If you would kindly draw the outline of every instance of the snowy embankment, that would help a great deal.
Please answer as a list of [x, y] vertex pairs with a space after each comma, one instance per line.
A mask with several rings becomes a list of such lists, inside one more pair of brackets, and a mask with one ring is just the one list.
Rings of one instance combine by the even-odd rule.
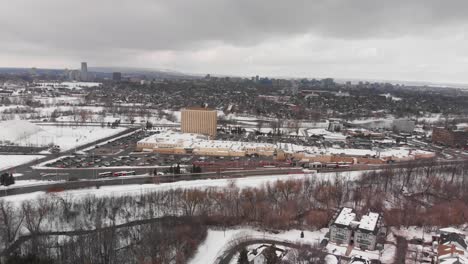
[[66, 182], [64, 181], [50, 181], [32, 180], [16, 180], [14, 184], [13, 185], [5, 186], [0, 186], [0, 190], [10, 188], [14, 186], [14, 187], [33, 186], [38, 186], [48, 184], [62, 182]]
[[[206, 239], [199, 247], [193, 258], [187, 263], [192, 264], [216, 263], [215, 260], [222, 255], [224, 251], [228, 250], [230, 245], [232, 246], [235, 241], [246, 241], [258, 239], [272, 240], [297, 244], [304, 244], [315, 245], [320, 243], [328, 231], [328, 227], [315, 231], [299, 230], [294, 229], [277, 233], [277, 234], [264, 231], [259, 231], [252, 228], [240, 228], [236, 229], [217, 230], [209, 229]], [[357, 255], [364, 256], [370, 259], [381, 259], [383, 263], [392, 263], [396, 250], [395, 246], [391, 244], [385, 244], [384, 249], [380, 255], [378, 251], [364, 251], [354, 248], [350, 255]], [[346, 246], [338, 246], [330, 242], [326, 247], [326, 251], [331, 254], [345, 255], [347, 248]], [[231, 263], [236, 263], [238, 255], [234, 255]], [[304, 238], [300, 237], [301, 231], [304, 231]]]
[[292, 230], [286, 231], [276, 234], [265, 232], [255, 230], [251, 228], [244, 228], [240, 229], [215, 230], [209, 229], [205, 240], [199, 247], [195, 255], [188, 263], [191, 264], [196, 264], [215, 263], [216, 258], [222, 253], [231, 242], [240, 239], [244, 240], [247, 239], [266, 239], [305, 244], [313, 244], [319, 242], [325, 235], [328, 229], [324, 229], [317, 231], [304, 231], [304, 238], [300, 238], [301, 230]]
[[43, 158], [45, 156], [39, 155], [0, 155], [0, 171], [9, 169], [29, 162], [39, 159]]
[[[172, 189], [195, 189], [218, 188], [225, 188], [232, 185], [242, 189], [260, 187], [268, 183], [273, 183], [278, 180], [305, 179], [327, 180], [332, 181], [338, 177], [344, 180], [356, 180], [364, 171], [351, 171], [353, 172], [329, 173], [305, 174], [282, 175], [266, 176], [257, 176], [233, 179], [213, 179], [203, 180], [181, 181], [171, 183], [131, 185], [107, 186], [102, 186], [98, 189], [94, 188], [74, 190], [64, 191], [60, 193], [54, 193], [57, 195], [71, 196], [78, 199], [91, 195], [98, 197], [111, 196], [138, 195], [149, 192], [164, 191]], [[33, 193], [8, 196], [0, 198], [5, 199], [19, 204], [24, 201], [37, 199], [47, 194], [44, 192], [35, 192]]]

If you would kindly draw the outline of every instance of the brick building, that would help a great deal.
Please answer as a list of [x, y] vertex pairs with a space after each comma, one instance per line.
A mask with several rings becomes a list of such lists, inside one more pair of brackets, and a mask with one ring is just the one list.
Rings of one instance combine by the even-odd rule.
[[437, 144], [441, 144], [447, 146], [452, 147], [465, 148], [468, 143], [468, 132], [460, 130], [453, 130], [445, 128], [435, 128], [433, 129], [432, 138], [432, 142]]
[[190, 108], [185, 108], [181, 110], [181, 128], [182, 132], [187, 133], [194, 133], [207, 135], [213, 138], [216, 136], [217, 126], [217, 111], [213, 109], [204, 108], [200, 107], [192, 107]]

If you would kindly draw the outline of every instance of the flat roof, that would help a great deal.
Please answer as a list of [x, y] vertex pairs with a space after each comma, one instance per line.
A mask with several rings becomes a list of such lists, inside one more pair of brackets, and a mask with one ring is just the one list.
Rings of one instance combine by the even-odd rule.
[[360, 221], [360, 223], [358, 227], [360, 229], [371, 231], [374, 231], [377, 225], [380, 215], [377, 213], [370, 212], [366, 215], [363, 215]]
[[356, 216], [353, 209], [351, 208], [343, 207], [339, 214], [333, 223], [341, 225], [349, 226], [351, 222], [355, 220]]
[[182, 108], [182, 110], [190, 110], [205, 111], [215, 111], [215, 109], [202, 107], [184, 107], [186, 108]]

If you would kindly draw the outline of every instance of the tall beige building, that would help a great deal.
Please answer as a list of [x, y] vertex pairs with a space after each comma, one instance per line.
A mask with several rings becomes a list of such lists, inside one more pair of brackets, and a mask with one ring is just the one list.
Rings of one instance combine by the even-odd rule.
[[212, 139], [216, 136], [217, 126], [217, 111], [212, 109], [199, 107], [192, 107], [188, 108], [181, 109], [181, 128], [182, 132], [187, 133], [193, 133], [209, 135]]

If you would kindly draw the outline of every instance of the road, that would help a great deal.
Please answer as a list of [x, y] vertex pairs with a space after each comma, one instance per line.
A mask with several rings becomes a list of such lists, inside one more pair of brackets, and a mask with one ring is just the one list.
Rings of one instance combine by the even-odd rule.
[[406, 259], [406, 255], [408, 246], [408, 242], [406, 239], [406, 238], [400, 236], [396, 236], [396, 243], [397, 241], [396, 252], [394, 262], [394, 264], [404, 264]]

